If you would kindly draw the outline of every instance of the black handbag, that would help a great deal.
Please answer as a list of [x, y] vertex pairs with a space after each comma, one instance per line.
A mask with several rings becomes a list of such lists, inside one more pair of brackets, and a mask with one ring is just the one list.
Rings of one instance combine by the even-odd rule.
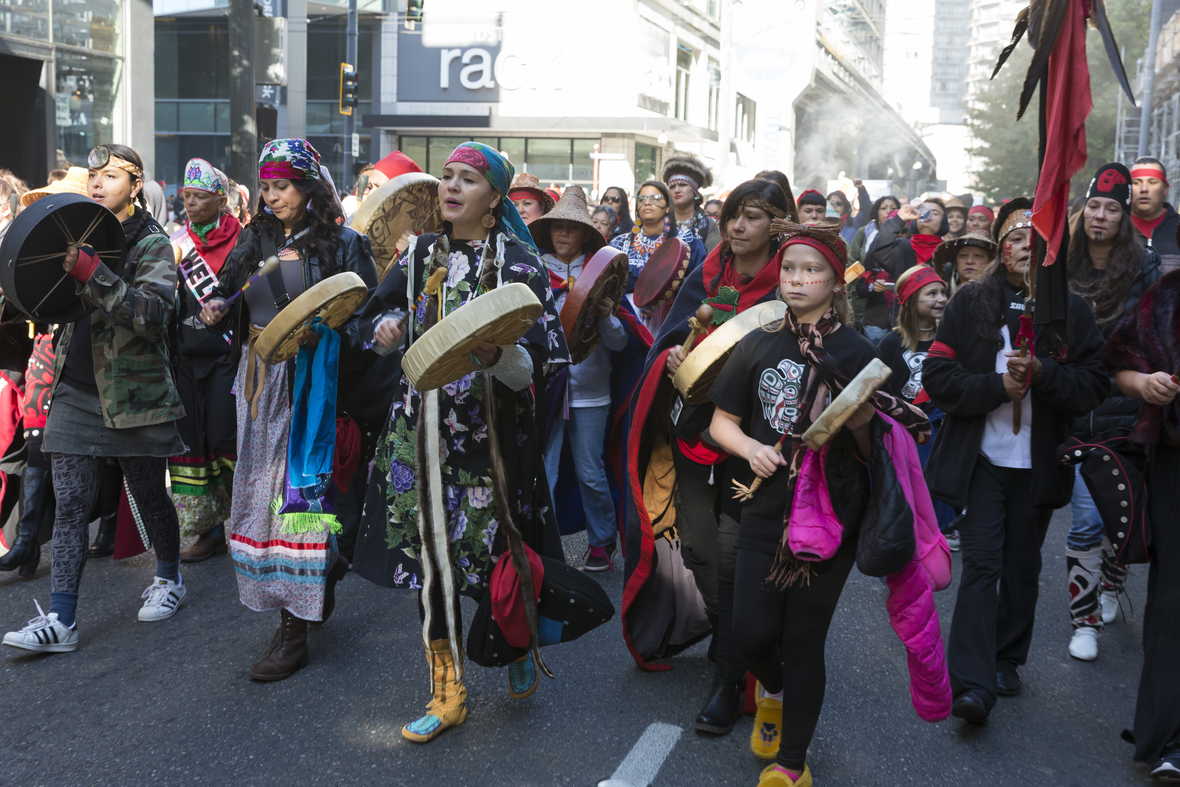
[[[572, 641], [607, 622], [613, 617], [615, 610], [606, 592], [599, 583], [582, 572], [560, 561], [541, 556], [544, 566], [544, 575], [538, 607], [538, 639], [541, 646]], [[469, 660], [484, 667], [504, 667], [525, 655], [527, 650], [509, 644], [492, 614], [491, 604], [492, 592], [488, 589], [480, 600], [468, 634], [467, 653]]]
[[868, 576], [883, 577], [904, 569], [914, 556], [916, 549], [916, 538], [914, 532], [914, 514], [908, 502], [883, 438], [892, 427], [875, 414], [869, 424], [871, 452], [870, 458], [871, 496], [862, 522], [857, 546], [856, 561], [859, 570]]
[[1142, 472], [1125, 456], [1111, 446], [1125, 441], [1125, 437], [1087, 444], [1072, 436], [1058, 448], [1058, 459], [1063, 464], [1080, 465], [1080, 474], [1103, 521], [1106, 534], [1112, 545], [1116, 562], [1125, 565], [1150, 562], [1152, 557], [1151, 531], [1148, 525], [1147, 487]]

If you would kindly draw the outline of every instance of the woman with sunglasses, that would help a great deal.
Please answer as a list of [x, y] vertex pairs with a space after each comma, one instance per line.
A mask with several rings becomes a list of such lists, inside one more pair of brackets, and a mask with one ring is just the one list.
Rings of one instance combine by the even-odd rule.
[[[642, 184], [636, 197], [636, 211], [640, 221], [629, 234], [616, 236], [610, 243], [612, 247], [626, 252], [628, 256], [629, 270], [627, 289], [628, 294], [632, 293], [639, 275], [648, 260], [667, 238], [677, 237], [690, 247], [690, 271], [703, 262], [707, 254], [703, 244], [688, 224], [678, 226], [672, 214], [672, 198], [668, 188], [662, 181], [650, 180]], [[654, 332], [660, 326], [648, 326]]]
[[176, 304], [177, 271], [168, 236], [148, 212], [143, 190], [143, 166], [137, 151], [123, 145], [107, 145], [90, 152], [87, 190], [92, 199], [110, 210], [121, 221], [128, 248], [119, 273], [115, 273], [87, 244], [65, 248], [62, 269], [73, 278], [80, 298], [97, 310], [63, 329], [57, 342], [52, 402], [41, 450], [51, 459], [56, 502], [49, 614], [37, 606], [38, 615], [23, 629], [5, 634], [4, 645], [40, 652], [71, 652], [79, 646], [76, 610], [81, 576], [87, 554], [88, 524], [99, 486], [100, 467], [108, 456], [118, 460], [156, 556], [155, 578], [142, 595], [146, 599], [137, 616], [140, 622], [160, 621], [173, 615], [186, 593], [179, 574], [179, 521], [165, 482], [168, 458], [184, 451], [175, 422], [185, 414], [169, 366], [167, 326]]
[[634, 225], [631, 215], [627, 193], [620, 187], [608, 187], [604, 192], [600, 200], [600, 204], [611, 208], [616, 212], [617, 222], [611, 234], [611, 237], [631, 232]]

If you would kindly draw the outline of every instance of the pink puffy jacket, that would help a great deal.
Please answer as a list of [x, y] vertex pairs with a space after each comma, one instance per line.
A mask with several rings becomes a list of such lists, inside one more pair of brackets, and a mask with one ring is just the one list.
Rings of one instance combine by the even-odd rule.
[[[933, 722], [949, 717], [952, 699], [938, 616], [932, 592], [948, 587], [951, 577], [951, 557], [948, 544], [939, 529], [914, 441], [900, 424], [882, 413], [877, 413], [893, 427], [885, 436], [886, 447], [894, 463], [897, 476], [914, 516], [916, 548], [914, 557], [904, 569], [887, 577], [889, 596], [886, 605], [891, 625], [906, 648], [913, 705], [920, 718]], [[803, 560], [823, 560], [832, 557], [842, 542], [844, 528], [834, 513], [823, 470], [823, 462], [828, 449], [827, 445], [819, 452], [807, 451], [797, 480], [787, 539], [794, 554]]]

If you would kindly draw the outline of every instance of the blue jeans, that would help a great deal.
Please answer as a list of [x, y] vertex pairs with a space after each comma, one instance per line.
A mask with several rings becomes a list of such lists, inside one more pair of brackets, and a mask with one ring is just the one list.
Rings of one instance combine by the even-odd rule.
[[565, 433], [569, 433], [571, 451], [586, 519], [590, 546], [607, 547], [615, 544], [617, 532], [614, 504], [607, 481], [603, 450], [606, 429], [610, 413], [609, 405], [593, 407], [571, 407], [569, 420], [555, 418], [545, 453], [545, 466], [551, 492], [556, 500], [555, 490]]
[[1071, 523], [1067, 538], [1067, 548], [1076, 551], [1085, 551], [1100, 547], [1105, 535], [1104, 524], [1086, 485], [1080, 474], [1080, 464], [1075, 469], [1075, 482], [1071, 502]]
[[890, 331], [889, 329], [868, 325], [867, 324], [863, 326], [865, 335], [874, 345], [878, 345], [880, 342]]

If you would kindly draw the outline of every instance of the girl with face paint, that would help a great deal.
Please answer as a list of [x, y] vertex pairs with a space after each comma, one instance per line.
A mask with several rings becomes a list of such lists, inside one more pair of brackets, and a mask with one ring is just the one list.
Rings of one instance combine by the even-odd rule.
[[[930, 401], [947, 415], [934, 443], [926, 470], [932, 496], [953, 506], [967, 508], [959, 527], [964, 566], [947, 651], [954, 702], [952, 714], [971, 723], [984, 723], [999, 696], [1013, 696], [1022, 690], [1018, 669], [1028, 658], [1036, 607], [1042, 545], [1053, 510], [1069, 502], [1074, 473], [1056, 460], [1056, 449], [1071, 434], [1071, 418], [1092, 411], [1109, 393], [1109, 381], [1101, 362], [1102, 337], [1084, 300], [1072, 294], [1069, 301], [1072, 336], [1067, 347], [1049, 326], [1035, 326], [1024, 315], [1028, 295], [1026, 279], [1033, 255], [1030, 199], [1018, 198], [1001, 208], [994, 231], [999, 247], [998, 257], [977, 281], [964, 285], [949, 303], [923, 366], [923, 384]], [[1013, 402], [1021, 402], [1021, 419], [1015, 420]], [[1022, 358], [1017, 346], [1027, 341], [1028, 355]]]
[[[788, 305], [783, 323], [753, 332], [740, 340], [708, 394], [715, 407], [709, 437], [730, 455], [738, 490], [760, 485], [740, 510], [733, 601], [733, 636], [741, 662], [758, 680], [752, 749], [758, 756], [776, 761], [762, 772], [759, 787], [795, 787], [813, 783], [805, 757], [822, 707], [825, 680], [824, 649], [828, 628], [855, 558], [857, 539], [842, 533], [818, 567], [799, 560], [809, 552], [792, 544], [784, 515], [812, 495], [800, 469], [808, 452], [800, 437], [823, 409], [829, 389], [833, 397], [877, 355], [869, 340], [843, 324], [849, 315], [844, 278], [846, 248], [835, 230], [776, 223], [787, 231], [778, 269], [779, 295]], [[863, 467], [854, 456], [893, 462], [882, 441], [883, 413], [892, 417], [898, 433], [907, 428], [920, 443], [928, 439], [928, 421], [920, 409], [880, 391], [856, 411], [828, 445], [826, 471], [829, 477], [849, 471], [854, 479]], [[929, 527], [938, 543], [939, 575], [949, 578], [949, 553], [932, 520], [918, 517], [917, 528]], [[851, 480], [840, 490], [844, 499], [861, 500], [860, 485]], [[943, 673], [942, 711], [929, 718], [945, 716], [950, 702]], [[924, 611], [936, 615], [930, 603]], [[905, 614], [918, 614], [913, 606]]]

